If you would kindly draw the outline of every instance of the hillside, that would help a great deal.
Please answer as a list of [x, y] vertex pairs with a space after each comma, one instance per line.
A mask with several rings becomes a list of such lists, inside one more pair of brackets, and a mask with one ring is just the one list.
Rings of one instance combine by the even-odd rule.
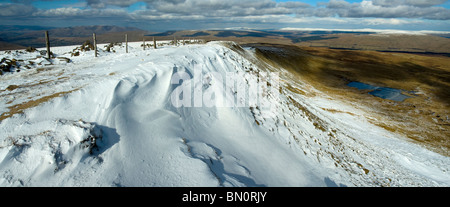
[[[450, 88], [450, 58], [442, 56], [419, 55], [398, 53], [385, 53], [369, 51], [355, 51], [308, 47], [302, 47], [268, 44], [249, 44], [245, 46], [256, 48], [256, 54], [260, 60], [265, 60], [275, 67], [282, 67], [292, 72], [296, 78], [327, 94], [334, 99], [338, 99], [359, 108], [369, 108], [371, 116], [370, 122], [393, 132], [401, 134], [425, 146], [446, 156], [450, 156], [450, 120], [446, 114], [450, 111], [450, 92], [446, 89]], [[398, 95], [405, 95], [406, 99], [402, 101], [396, 101], [388, 100], [368, 94], [368, 90], [359, 90], [348, 86], [356, 82], [400, 90]], [[291, 91], [311, 96], [315, 94], [309, 94], [292, 86]], [[330, 110], [337, 114], [344, 113], [340, 109]]]
[[252, 43], [259, 43], [282, 44], [287, 45], [292, 44], [305, 47], [319, 47], [358, 50], [383, 51], [398, 52], [439, 54], [449, 56], [450, 52], [450, 40], [447, 33], [439, 34], [408, 32], [397, 33], [373, 32], [331, 31], [309, 30], [197, 30], [169, 31], [158, 33], [152, 32], [130, 27], [104, 26], [85, 26], [61, 28], [51, 28], [16, 26], [2, 26], [0, 30], [0, 40], [10, 45], [0, 44], [0, 50], [22, 49], [30, 46], [37, 47], [45, 47], [44, 31], [49, 29], [51, 42], [52, 46], [62, 46], [82, 44], [85, 40], [92, 40], [92, 33], [96, 32], [99, 43], [111, 43], [124, 41], [124, 35], [128, 34], [129, 41], [141, 41], [145, 35], [147, 40], [151, 40], [154, 38], [158, 40], [172, 40], [176, 38], [180, 40], [185, 40], [194, 38], [209, 41], [233, 41], [241, 44]]
[[448, 34], [429, 34], [423, 33], [417, 34], [413, 32], [409, 33], [388, 33], [366, 32], [332, 31], [309, 31], [271, 30], [251, 31], [223, 30], [214, 30], [212, 31], [170, 31], [162, 33], [150, 34], [147, 36], [155, 36], [159, 38], [170, 39], [177, 37], [180, 39], [199, 38], [211, 41], [218, 40], [234, 41], [241, 44], [252, 43], [260, 43], [281, 44], [288, 45], [293, 44], [299, 46], [333, 48], [357, 50], [384, 51], [418, 53], [434, 53], [446, 55], [450, 55], [450, 39], [445, 37]]
[[[40, 52], [0, 52], [1, 57], [10, 60], [15, 59], [17, 68], [0, 76], [0, 186], [406, 186], [450, 186], [450, 157], [425, 148], [429, 146], [413, 141], [401, 131], [382, 126], [377, 121], [389, 118], [390, 114], [375, 115], [379, 108], [366, 106], [366, 102], [404, 106], [403, 102], [380, 99], [343, 85], [348, 81], [363, 81], [372, 84], [388, 83], [388, 79], [369, 82], [382, 73], [375, 73], [375, 77], [363, 76], [357, 68], [350, 67], [346, 74], [344, 66], [352, 66], [345, 58], [350, 57], [346, 51], [324, 50], [320, 48], [302, 48], [273, 45], [247, 45], [243, 47], [232, 42], [211, 42], [204, 44], [169, 45], [169, 41], [158, 41], [158, 49], [143, 50], [140, 42], [129, 43], [129, 54], [122, 44], [107, 52], [104, 45], [100, 45], [99, 58], [93, 58], [93, 51], [79, 51], [79, 56], [71, 56], [76, 46], [56, 47], [52, 50], [57, 58], [48, 60], [40, 56]], [[419, 101], [426, 96], [438, 107], [441, 103], [438, 94], [431, 96], [432, 91], [447, 81], [443, 80], [437, 85], [420, 85]], [[378, 54], [350, 53], [366, 66], [370, 66]], [[426, 68], [433, 81], [447, 76], [446, 65], [440, 65], [441, 71]], [[400, 123], [392, 122], [389, 127], [401, 128]], [[433, 61], [424, 57], [422, 67]], [[360, 102], [357, 96], [367, 98]], [[392, 65], [400, 65], [394, 59]], [[386, 85], [393, 88], [402, 85]]]
[[97, 39], [99, 43], [122, 42], [124, 39], [125, 34], [128, 34], [129, 41], [135, 41], [142, 40], [143, 35], [149, 32], [140, 29], [129, 27], [105, 26], [83, 26], [59, 28], [24, 27], [16, 26], [7, 26], [0, 29], [0, 39], [4, 42], [10, 43], [8, 45], [0, 44], [0, 50], [5, 50], [20, 49], [28, 47], [45, 47], [45, 31], [49, 30], [50, 41], [52, 46], [59, 46], [76, 45], [81, 44], [87, 40], [92, 40], [93, 33], [97, 33]]
[[442, 53], [449, 54], [450, 43], [450, 39], [432, 35], [419, 35], [397, 34], [379, 34], [361, 35], [347, 34], [341, 35], [327, 35], [321, 39], [296, 43], [300, 46], [307, 46], [336, 48], [358, 50], [386, 51], [397, 52], [426, 53]]

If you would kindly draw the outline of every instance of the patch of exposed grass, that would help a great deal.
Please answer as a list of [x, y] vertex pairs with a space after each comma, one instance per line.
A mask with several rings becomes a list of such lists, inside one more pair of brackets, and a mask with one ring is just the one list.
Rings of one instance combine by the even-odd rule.
[[348, 114], [352, 116], [358, 116], [355, 114], [347, 111], [335, 110], [337, 109], [322, 108], [323, 110], [328, 111], [332, 113], [344, 113]]
[[9, 111], [10, 112], [6, 112], [0, 115], [0, 122], [6, 119], [11, 117], [15, 114], [23, 113], [24, 111], [25, 110], [30, 108], [35, 107], [42, 103], [49, 101], [54, 98], [59, 97], [77, 90], [79, 89], [75, 89], [75, 90], [68, 91], [56, 93], [51, 95], [42, 97], [38, 99], [18, 104], [8, 107]]
[[49, 68], [37, 68], [36, 71], [39, 72], [43, 72], [51, 69]]
[[69, 77], [58, 77], [57, 81], [58, 80], [60, 81], [63, 80], [69, 80]]
[[293, 85], [287, 84], [286, 89], [287, 89], [292, 92], [298, 94], [306, 96], [306, 92], [297, 88], [292, 86]]
[[288, 98], [291, 103], [298, 109], [304, 113], [309, 120], [309, 121], [313, 122], [314, 127], [324, 132], [328, 131], [328, 128], [325, 122], [317, 116], [304, 106], [298, 102], [290, 96]]
[[[52, 82], [52, 80], [41, 80], [37, 83], [25, 85], [10, 85], [4, 90], [0, 90], [0, 94], [1, 92], [10, 91], [14, 91], [15, 89], [22, 88], [27, 88], [36, 86], [46, 84]], [[16, 92], [13, 92], [9, 93], [9, 95], [16, 94], [18, 93]], [[2, 94], [1, 96], [3, 96]]]
[[9, 85], [6, 89], [6, 90], [11, 91], [12, 91], [20, 87], [21, 86], [15, 85]]

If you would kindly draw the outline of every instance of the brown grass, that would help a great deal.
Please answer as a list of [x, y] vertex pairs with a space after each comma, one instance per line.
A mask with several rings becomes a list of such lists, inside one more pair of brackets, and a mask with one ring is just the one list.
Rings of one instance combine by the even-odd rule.
[[62, 95], [68, 94], [74, 91], [79, 90], [77, 89], [74, 90], [56, 93], [51, 95], [42, 97], [38, 99], [18, 104], [8, 107], [9, 111], [10, 112], [6, 112], [0, 115], [0, 122], [7, 118], [11, 117], [15, 114], [23, 113], [24, 111], [25, 110], [30, 108], [35, 107], [42, 103], [49, 101], [54, 98], [64, 96]]
[[[0, 92], [10, 91], [14, 91], [16, 89], [21, 88], [25, 88], [32, 87], [45, 84], [47, 83], [54, 82], [51, 80], [41, 80], [37, 83], [26, 85], [10, 85], [4, 90], [0, 90]], [[8, 95], [17, 94], [17, 92], [16, 92], [12, 92]], [[57, 79], [60, 80], [62, 79]], [[2, 94], [1, 96], [3, 96]]]
[[352, 116], [358, 116], [355, 114], [350, 112], [344, 111], [333, 109], [326, 108], [322, 108], [323, 110], [328, 111], [332, 113], [344, 113], [348, 114]]
[[363, 50], [390, 51], [420, 52], [446, 53], [450, 53], [450, 39], [431, 35], [380, 35], [340, 34], [335, 34], [331, 35], [326, 35], [323, 37], [336, 37], [334, 38], [304, 42], [296, 43], [300, 46], [313, 46], [324, 47], [341, 48]]
[[306, 96], [307, 95], [306, 92], [295, 87], [294, 87], [291, 85], [287, 83], [286, 85], [286, 89], [287, 89], [292, 92], [298, 94]]
[[15, 85], [9, 85], [6, 89], [6, 90], [11, 91], [12, 91], [20, 87], [21, 86]]
[[314, 127], [324, 132], [328, 131], [328, 127], [326, 123], [321, 119], [313, 113], [303, 105], [302, 104], [298, 102], [290, 96], [288, 96], [289, 101], [293, 104], [292, 105], [296, 107], [305, 114], [309, 121], [313, 122]]
[[[259, 59], [275, 67], [282, 67], [293, 73], [298, 80], [308, 84], [332, 97], [343, 101], [365, 110], [372, 117], [369, 121], [376, 125], [389, 131], [401, 134], [422, 145], [446, 156], [450, 156], [450, 121], [449, 117], [450, 105], [450, 58], [444, 56], [395, 53], [387, 53], [371, 51], [354, 51], [323, 48], [298, 47], [290, 45], [259, 44], [253, 46], [257, 48], [256, 53]], [[422, 93], [401, 102], [397, 102], [383, 99], [367, 94], [367, 92], [346, 86], [350, 81], [357, 81], [380, 86], [395, 88], [411, 91], [418, 91]], [[303, 93], [288, 84], [287, 89], [295, 93]], [[267, 49], [274, 47], [283, 50], [281, 51]]]

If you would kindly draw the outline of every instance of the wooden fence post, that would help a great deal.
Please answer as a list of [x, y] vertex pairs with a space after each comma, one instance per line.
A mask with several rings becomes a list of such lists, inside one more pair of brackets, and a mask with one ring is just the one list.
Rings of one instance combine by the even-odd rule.
[[94, 48], [95, 57], [97, 57], [97, 45], [96, 42], [97, 44], [96, 39], [96, 35], [97, 34], [93, 33]]
[[157, 48], [155, 37], [153, 37], [153, 38], [154, 49], [158, 49]]
[[145, 35], [143, 38], [143, 49], [144, 51], [146, 46], [145, 43]]
[[128, 53], [128, 37], [126, 33], [125, 35], [126, 49], [126, 53]]
[[49, 59], [51, 58], [50, 51], [50, 44], [48, 31], [45, 31], [46, 46], [47, 50], [47, 58]]

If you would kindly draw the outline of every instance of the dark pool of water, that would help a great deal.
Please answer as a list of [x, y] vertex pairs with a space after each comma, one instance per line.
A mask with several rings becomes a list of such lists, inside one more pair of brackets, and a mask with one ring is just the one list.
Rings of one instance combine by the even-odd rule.
[[395, 89], [396, 88], [380, 87], [371, 85], [359, 82], [351, 82], [347, 85], [351, 87], [357, 88], [360, 90], [369, 90], [369, 92], [368, 93], [374, 96], [379, 97], [385, 99], [401, 102], [408, 98], [411, 98], [411, 96], [406, 95], [402, 93], [405, 90]]

